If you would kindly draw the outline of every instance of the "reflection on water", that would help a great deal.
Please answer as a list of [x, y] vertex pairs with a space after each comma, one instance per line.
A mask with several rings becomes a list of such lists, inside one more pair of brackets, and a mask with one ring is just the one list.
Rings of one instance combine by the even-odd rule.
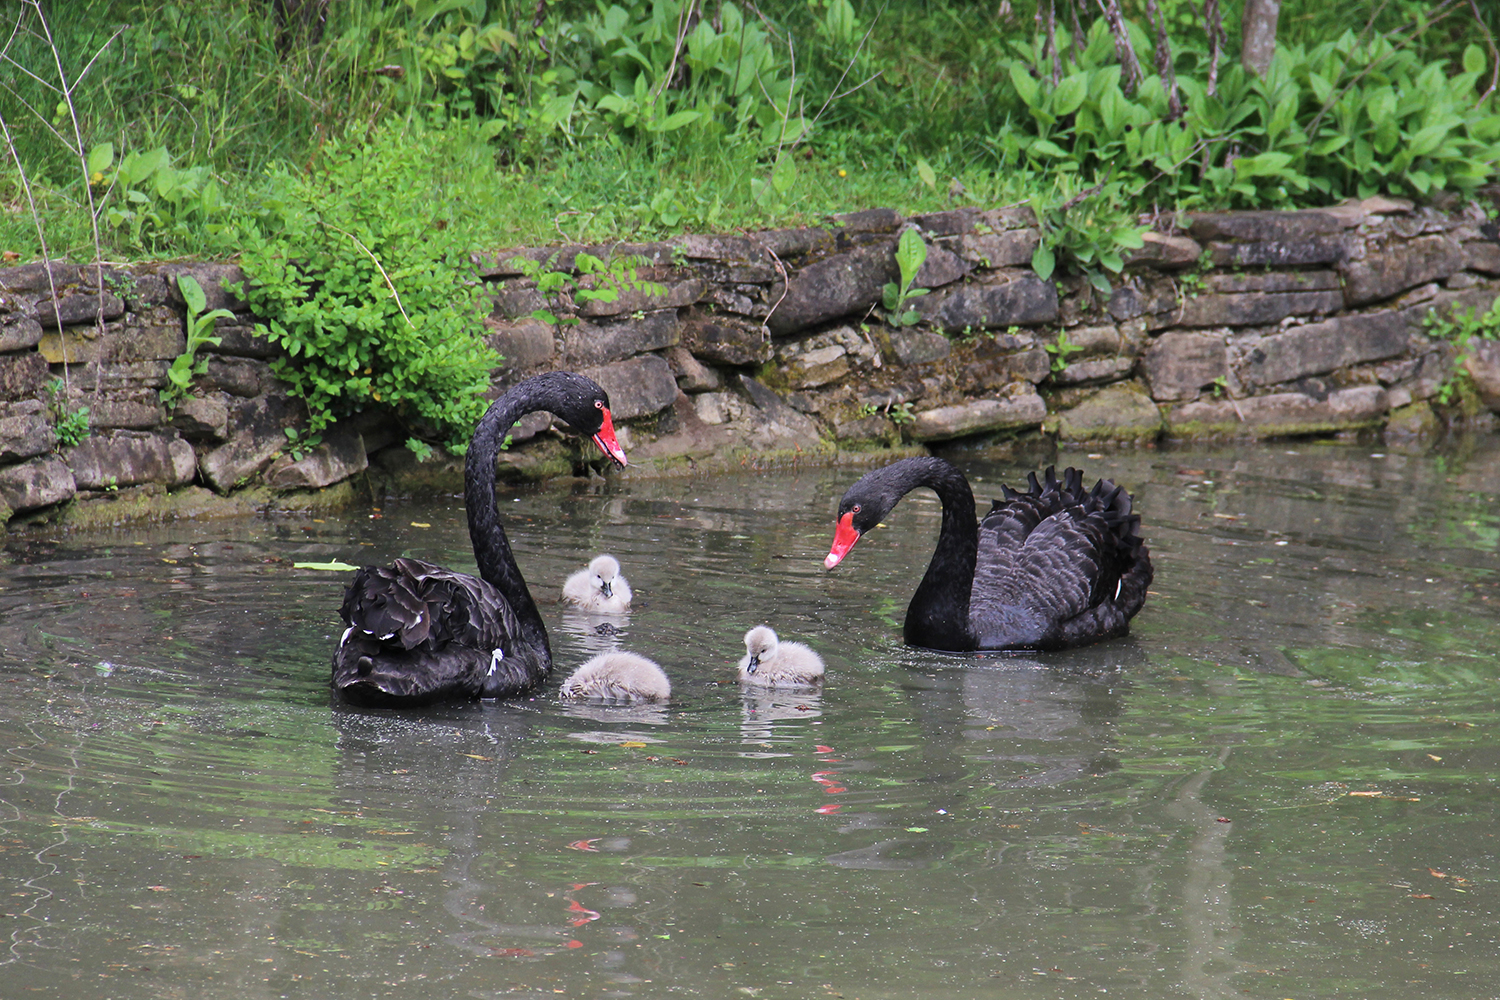
[[[1158, 572], [1130, 639], [1045, 656], [954, 657], [900, 646], [900, 620], [935, 540], [939, 507], [929, 493], [907, 498], [894, 531], [877, 532], [832, 575], [822, 570], [835, 502], [857, 469], [697, 480], [549, 485], [502, 494], [518, 557], [552, 630], [557, 676], [535, 699], [396, 712], [332, 705], [325, 690], [342, 578], [291, 567], [296, 561], [386, 562], [400, 554], [471, 566], [460, 502], [389, 503], [338, 518], [253, 520], [8, 538], [0, 567], [0, 924], [5, 997], [477, 996], [1042, 997], [1469, 997], [1493, 994], [1500, 979], [1496, 882], [1496, 649], [1500, 644], [1500, 450], [1485, 440], [1463, 451], [1413, 457], [1332, 444], [1059, 457], [1134, 488]], [[660, 661], [674, 683], [668, 706], [559, 705], [554, 689], [585, 658], [625, 647]], [[830, 669], [822, 691], [740, 690], [735, 671], [746, 628], [764, 622], [815, 647]], [[557, 603], [562, 578], [599, 550], [617, 555], [637, 594], [628, 616], [588, 616]], [[1025, 470], [964, 452], [954, 456], [984, 498]]]

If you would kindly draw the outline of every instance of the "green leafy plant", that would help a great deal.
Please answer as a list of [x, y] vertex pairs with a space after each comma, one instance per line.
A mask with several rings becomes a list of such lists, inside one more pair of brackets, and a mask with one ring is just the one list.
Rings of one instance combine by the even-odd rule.
[[72, 410], [67, 410], [62, 401], [65, 385], [63, 379], [54, 377], [46, 386], [48, 397], [48, 410], [53, 419], [53, 428], [58, 446], [68, 448], [78, 445], [90, 432], [89, 408], [85, 406]]
[[101, 206], [106, 225], [126, 236], [130, 247], [150, 251], [169, 244], [189, 230], [220, 238], [229, 232], [228, 214], [221, 186], [206, 166], [179, 168], [172, 166], [172, 156], [164, 145], [146, 152], [129, 152], [114, 166], [114, 143], [104, 142], [90, 149], [86, 162], [91, 183], [105, 186]]
[[580, 41], [571, 64], [580, 100], [599, 114], [601, 124], [618, 131], [661, 139], [692, 135], [714, 138], [732, 136], [768, 147], [789, 145], [800, 139], [809, 128], [797, 105], [797, 84], [788, 50], [775, 42], [760, 18], [747, 18], [735, 3], [719, 4], [713, 16], [689, 20], [683, 0], [630, 0], [625, 4], [600, 4], [597, 12], [566, 26]]
[[[1490, 176], [1500, 137], [1493, 95], [1484, 91], [1488, 56], [1477, 43], [1463, 47], [1459, 72], [1445, 59], [1427, 61], [1401, 37], [1357, 35], [1351, 30], [1311, 45], [1280, 45], [1269, 69], [1259, 77], [1236, 63], [1223, 64], [1212, 88], [1207, 70], [1211, 56], [1198, 35], [1174, 40], [1180, 111], [1158, 75], [1149, 75], [1132, 90], [1124, 85], [1113, 39], [1103, 17], [1094, 22], [1080, 47], [1066, 33], [1058, 32], [1059, 58], [1072, 69], [1055, 77], [1045, 35], [1011, 43], [1014, 56], [1001, 62], [1007, 76], [1000, 89], [1012, 126], [997, 138], [1000, 151], [1049, 173], [1121, 178], [1128, 205], [1139, 211], [1153, 205], [1279, 207], [1314, 199], [1365, 197], [1378, 192], [1426, 196], [1437, 190], [1471, 191]], [[1136, 25], [1127, 25], [1136, 52], [1149, 52], [1153, 45]]]
[[1473, 339], [1493, 340], [1500, 339], [1500, 297], [1497, 297], [1486, 312], [1479, 314], [1473, 306], [1462, 310], [1454, 309], [1444, 316], [1435, 308], [1429, 310], [1423, 321], [1428, 336], [1449, 342], [1455, 346], [1452, 372], [1439, 385], [1436, 395], [1437, 401], [1444, 406], [1457, 403], [1470, 379], [1465, 363], [1473, 354]]
[[233, 312], [220, 308], [204, 313], [207, 303], [206, 295], [196, 279], [189, 275], [179, 275], [178, 286], [186, 304], [186, 340], [184, 352], [175, 359], [167, 372], [168, 385], [159, 392], [160, 400], [169, 407], [174, 407], [186, 394], [193, 378], [204, 373], [207, 367], [207, 359], [196, 358], [197, 350], [204, 345], [219, 346], [222, 338], [213, 335], [216, 320], [223, 318], [233, 318]]
[[1043, 345], [1046, 352], [1052, 356], [1050, 370], [1055, 373], [1064, 371], [1068, 366], [1071, 356], [1084, 350], [1081, 346], [1071, 343], [1065, 330], [1060, 330], [1054, 342]]
[[[648, 263], [645, 258], [635, 255], [626, 255], [607, 261], [586, 252], [578, 252], [574, 261], [575, 274], [555, 269], [556, 253], [539, 262], [522, 257], [512, 258], [509, 263], [536, 284], [538, 291], [552, 300], [549, 304], [559, 309], [565, 308], [564, 295], [570, 296], [574, 303], [584, 303], [589, 301], [616, 302], [621, 294], [632, 291], [651, 297], [661, 297], [667, 295], [667, 288], [662, 284], [639, 277], [638, 268]], [[560, 317], [550, 309], [538, 309], [531, 313], [532, 317], [550, 324], [575, 324], [579, 321], [573, 316]]]
[[903, 402], [899, 404], [890, 404], [884, 409], [887, 416], [897, 427], [903, 427], [915, 423], [916, 417], [910, 402]]
[[295, 461], [299, 461], [322, 443], [322, 435], [309, 433], [294, 427], [287, 427], [282, 430], [288, 442], [281, 450]]
[[405, 442], [406, 446], [419, 463], [428, 461], [434, 456], [434, 449], [426, 442], [418, 438], [412, 437]]
[[899, 237], [895, 254], [900, 274], [899, 283], [889, 282], [884, 285], [882, 291], [882, 303], [891, 322], [899, 326], [910, 326], [920, 321], [922, 315], [909, 307], [910, 300], [927, 294], [927, 289], [912, 287], [916, 277], [927, 257], [928, 249], [919, 232], [914, 228], [907, 228]]
[[1124, 251], [1144, 247], [1143, 234], [1149, 227], [1140, 224], [1124, 203], [1126, 199], [1119, 182], [1107, 179], [1082, 191], [1076, 178], [1064, 174], [1056, 180], [1058, 203], [1037, 211], [1042, 236], [1033, 255], [1033, 269], [1040, 278], [1047, 280], [1054, 274], [1060, 257], [1085, 277], [1096, 290], [1107, 296], [1113, 287], [1105, 272], [1117, 274], [1124, 268]]
[[461, 453], [473, 426], [485, 408], [489, 374], [500, 358], [485, 344], [480, 292], [462, 233], [432, 217], [431, 211], [444, 203], [427, 171], [422, 138], [385, 127], [328, 143], [318, 170], [303, 175], [282, 171], [274, 175], [273, 194], [244, 232], [242, 265], [248, 277], [241, 294], [265, 321], [256, 330], [285, 349], [289, 357], [273, 362], [273, 370], [308, 407], [308, 433], [317, 436], [341, 416], [374, 406], [389, 409], [417, 433]]

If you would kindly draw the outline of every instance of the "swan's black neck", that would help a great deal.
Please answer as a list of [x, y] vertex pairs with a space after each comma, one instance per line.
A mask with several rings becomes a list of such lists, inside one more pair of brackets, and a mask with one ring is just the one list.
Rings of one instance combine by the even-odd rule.
[[975, 649], [977, 643], [970, 624], [970, 598], [976, 566], [978, 537], [974, 496], [966, 478], [951, 464], [939, 458], [912, 459], [899, 480], [902, 494], [921, 486], [935, 491], [942, 504], [942, 522], [938, 541], [929, 566], [908, 607], [903, 633], [906, 643], [929, 648], [958, 651]]
[[557, 402], [547, 383], [540, 379], [530, 379], [511, 389], [492, 404], [480, 420], [467, 451], [465, 465], [465, 497], [471, 541], [480, 576], [503, 594], [518, 618], [526, 644], [542, 647], [550, 658], [550, 647], [544, 623], [514, 557], [498, 513], [495, 496], [497, 455], [506, 435], [520, 417], [535, 410], [553, 408]]

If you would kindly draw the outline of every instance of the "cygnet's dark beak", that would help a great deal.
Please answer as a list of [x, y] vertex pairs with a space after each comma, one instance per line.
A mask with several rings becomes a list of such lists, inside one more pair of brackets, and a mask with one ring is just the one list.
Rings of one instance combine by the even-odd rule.
[[612, 596], [612, 587], [609, 581], [601, 581], [601, 591], [604, 597], [608, 598]]
[[757, 670], [760, 664], [759, 656], [755, 654], [751, 654], [748, 664], [745, 671], [750, 674], [754, 674]]

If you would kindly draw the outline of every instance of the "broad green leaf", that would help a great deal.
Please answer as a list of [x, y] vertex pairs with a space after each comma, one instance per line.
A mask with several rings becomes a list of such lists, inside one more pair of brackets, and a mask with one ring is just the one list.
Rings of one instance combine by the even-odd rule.
[[1318, 141], [1311, 146], [1310, 151], [1314, 156], [1324, 156], [1343, 148], [1351, 141], [1348, 135], [1336, 135]]
[[1061, 117], [1076, 112], [1082, 104], [1087, 94], [1087, 85], [1084, 74], [1076, 73], [1063, 78], [1052, 95], [1050, 109], [1054, 115]]
[[1044, 244], [1039, 244], [1033, 254], [1032, 267], [1038, 278], [1045, 280], [1050, 279], [1055, 269], [1055, 256], [1053, 251]]
[[332, 561], [330, 562], [299, 562], [293, 564], [293, 568], [319, 571], [340, 572], [354, 571], [360, 568], [340, 561]]
[[1277, 103], [1272, 113], [1271, 118], [1267, 126], [1267, 137], [1273, 141], [1285, 131], [1295, 118], [1297, 107], [1297, 98], [1293, 96], [1288, 96]]
[[1099, 103], [1100, 114], [1105, 128], [1106, 134], [1113, 137], [1122, 134], [1124, 126], [1129, 122], [1128, 106], [1123, 94], [1116, 85], [1106, 89]]
[[1057, 145], [1045, 139], [1036, 139], [1029, 145], [1028, 150], [1034, 154], [1038, 153], [1053, 158], [1067, 158], [1069, 154]]
[[896, 258], [900, 272], [903, 289], [908, 288], [928, 256], [928, 249], [916, 228], [908, 228], [902, 232], [897, 245]]
[[1465, 47], [1462, 57], [1462, 64], [1465, 71], [1477, 75], [1483, 73], [1488, 63], [1484, 52], [1478, 45], [1471, 43]]
[[90, 176], [107, 170], [113, 162], [114, 154], [114, 148], [112, 142], [104, 142], [90, 150], [87, 157], [87, 171]]
[[687, 125], [700, 118], [700, 112], [695, 110], [685, 110], [674, 113], [659, 121], [651, 122], [648, 126], [649, 131], [657, 133], [672, 132]]
[[1326, 104], [1333, 93], [1333, 86], [1327, 79], [1317, 72], [1310, 74], [1308, 81], [1316, 100], [1321, 104]]
[[930, 189], [935, 189], [936, 177], [934, 169], [925, 158], [918, 158], [916, 165], [916, 170], [920, 181]]
[[1040, 87], [1038, 82], [1021, 62], [1015, 61], [1010, 64], [1010, 77], [1017, 93], [1028, 107], [1034, 109], [1040, 106]]
[[1408, 141], [1405, 148], [1411, 157], [1427, 155], [1441, 145], [1449, 130], [1446, 125], [1433, 125], [1421, 129], [1412, 136]]
[[190, 275], [184, 274], [178, 276], [178, 287], [190, 312], [194, 314], [202, 313], [206, 306], [206, 295], [197, 281]]
[[773, 169], [771, 177], [771, 183], [777, 194], [784, 195], [788, 192], [796, 181], [797, 169], [793, 156], [785, 155], [778, 159]]

